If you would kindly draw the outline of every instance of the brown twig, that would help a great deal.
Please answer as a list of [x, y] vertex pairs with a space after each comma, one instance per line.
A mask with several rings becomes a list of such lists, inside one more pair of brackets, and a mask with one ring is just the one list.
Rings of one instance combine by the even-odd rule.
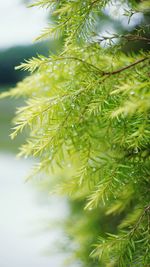
[[138, 60], [131, 64], [127, 66], [121, 68], [117, 70], [110, 72], [105, 72], [103, 73], [104, 77], [106, 75], [114, 75], [119, 73], [132, 67], [142, 62], [144, 62], [144, 61], [149, 59], [149, 57], [145, 57], [145, 58]]

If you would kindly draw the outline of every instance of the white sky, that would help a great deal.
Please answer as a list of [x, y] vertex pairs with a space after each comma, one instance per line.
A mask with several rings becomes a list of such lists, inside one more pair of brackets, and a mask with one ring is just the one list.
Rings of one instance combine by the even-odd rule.
[[47, 15], [47, 11], [43, 9], [37, 8], [28, 8], [19, 0], [0, 0], [0, 49], [5, 48], [12, 47], [10, 46], [25, 44], [31, 44], [33, 41], [40, 33], [47, 23], [46, 19]]
[[[0, 0], [0, 49], [10, 47], [16, 45], [31, 44], [36, 37], [40, 34], [42, 30], [47, 24], [46, 17], [47, 19], [47, 10], [40, 8], [27, 8], [23, 2], [23, 0], [4, 0]], [[108, 6], [105, 8], [105, 12], [110, 14], [113, 18], [120, 19], [121, 17], [121, 22], [124, 27], [132, 28], [142, 19], [142, 15], [138, 14], [134, 15], [131, 20], [129, 25], [126, 18], [123, 14], [124, 10], [116, 9], [112, 6]], [[29, 1], [25, 0], [26, 4]]]

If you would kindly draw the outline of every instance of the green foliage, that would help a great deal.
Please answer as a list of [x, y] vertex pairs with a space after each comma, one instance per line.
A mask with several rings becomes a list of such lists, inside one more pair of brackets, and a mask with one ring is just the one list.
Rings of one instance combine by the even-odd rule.
[[[35, 2], [35, 5], [48, 7], [52, 5], [51, 12], [58, 18], [52, 28], [47, 28], [40, 38], [52, 35], [57, 36], [64, 35], [63, 51], [58, 55], [46, 57], [40, 55], [24, 62], [19, 68], [30, 71], [31, 75], [9, 92], [2, 94], [1, 97], [12, 96], [26, 96], [26, 105], [17, 111], [14, 130], [11, 136], [13, 138], [25, 129], [29, 129], [29, 136], [26, 143], [21, 147], [20, 156], [33, 156], [40, 160], [33, 171], [33, 175], [45, 172], [49, 174], [53, 171], [59, 172], [58, 178], [56, 182], [58, 192], [69, 196], [73, 204], [80, 206], [73, 213], [71, 218], [73, 225], [68, 221], [66, 228], [75, 245], [73, 249], [74, 256], [81, 261], [83, 266], [128, 267], [146, 267], [150, 266], [150, 196], [149, 192], [150, 184], [150, 121], [149, 65], [150, 57], [147, 49], [128, 53], [124, 52], [124, 47], [126, 43], [138, 41], [149, 42], [149, 37], [144, 35], [144, 30], [149, 26], [144, 24], [144, 17], [149, 13], [148, 2], [140, 3], [133, 1], [129, 3], [122, 1], [113, 4], [129, 6], [125, 11], [129, 25], [135, 13], [143, 12], [143, 20], [132, 33], [119, 36], [120, 42], [115, 45], [110, 42], [105, 48], [100, 46], [99, 42], [93, 36], [98, 35], [97, 26], [106, 5], [110, 4], [110, 1], [93, 1], [89, 0], [83, 1], [42, 1]], [[66, 169], [66, 175], [62, 171]], [[105, 35], [102, 40], [107, 39]]]
[[[16, 153], [17, 153], [18, 149], [18, 145], [19, 147], [25, 140], [25, 135], [18, 135], [18, 137], [12, 142], [9, 135], [11, 132], [10, 124], [11, 125], [12, 125], [11, 123], [14, 116], [14, 112], [15, 112], [17, 105], [18, 107], [22, 105], [23, 105], [24, 102], [20, 99], [4, 99], [0, 101], [0, 124], [1, 128], [0, 135], [0, 147], [1, 151], [8, 151], [10, 154], [10, 151]], [[3, 89], [8, 90], [8, 88], [1, 88]]]

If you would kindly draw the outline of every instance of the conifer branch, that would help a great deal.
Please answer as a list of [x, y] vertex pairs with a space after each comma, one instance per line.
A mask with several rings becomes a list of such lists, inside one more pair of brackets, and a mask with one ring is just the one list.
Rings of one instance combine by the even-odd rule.
[[[120, 43], [111, 47], [103, 49], [100, 45], [92, 42], [91, 35], [97, 30], [101, 14], [107, 19], [109, 15], [104, 14], [105, 7], [108, 8], [110, 1], [106, 0], [102, 1], [98, 0], [72, 1], [38, 0], [32, 5], [49, 8], [53, 16], [58, 17], [55, 25], [46, 29], [41, 37], [46, 37], [50, 35], [59, 36], [65, 35], [63, 51], [53, 56], [45, 56], [39, 55], [25, 61], [18, 69], [29, 70], [32, 74], [21, 82], [9, 92], [3, 93], [0, 97], [21, 96], [26, 97], [25, 107], [20, 108], [16, 115], [14, 131], [10, 137], [14, 137], [28, 127], [28, 131], [25, 145], [22, 146], [20, 155], [38, 157], [40, 162], [35, 168], [33, 176], [45, 171], [52, 181], [51, 169], [55, 171], [54, 183], [57, 188], [60, 181], [62, 194], [69, 195], [72, 210], [70, 226], [66, 227], [70, 239], [75, 241], [74, 251], [71, 251], [84, 266], [112, 266], [121, 267], [134, 266], [138, 262], [141, 267], [149, 266], [150, 259], [150, 228], [149, 223], [150, 201], [149, 190], [150, 186], [149, 173], [150, 116], [149, 71], [149, 51], [130, 53], [123, 53], [124, 49], [119, 50], [124, 45], [122, 40], [132, 41], [139, 40], [138, 44], [149, 42], [146, 21], [133, 30], [124, 35], [119, 32], [109, 37], [105, 36], [98, 41], [105, 41], [117, 38]], [[128, 6], [127, 15], [130, 20], [137, 10], [147, 10], [148, 1], [141, 3], [130, 0], [121, 2], [122, 6]], [[95, 246], [95, 250], [91, 254], [94, 259], [89, 257], [93, 245], [99, 235], [103, 236]], [[118, 9], [117, 2], [113, 1], [113, 5]], [[130, 7], [136, 9], [130, 11]], [[106, 232], [112, 233], [107, 236]]]
[[110, 72], [104, 72], [103, 75], [114, 75], [124, 71], [137, 65], [138, 64], [139, 64], [149, 59], [149, 57], [145, 57], [141, 59], [140, 59], [129, 65], [121, 68], [117, 70]]
[[82, 63], [88, 67], [89, 67], [97, 71], [98, 72], [99, 72], [103, 73], [104, 72], [99, 69], [99, 68], [92, 64], [87, 62], [88, 61], [86, 61], [82, 59], [77, 57], [65, 56], [66, 57], [61, 57], [59, 58], [58, 56], [56, 60], [71, 60], [78, 61]]

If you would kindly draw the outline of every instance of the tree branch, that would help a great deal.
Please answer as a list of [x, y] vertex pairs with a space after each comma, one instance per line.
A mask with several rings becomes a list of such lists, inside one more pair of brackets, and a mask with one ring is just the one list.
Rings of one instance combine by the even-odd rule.
[[69, 60], [78, 61], [82, 63], [88, 67], [95, 69], [96, 71], [101, 73], [102, 74], [103, 74], [103, 70], [102, 72], [99, 68], [92, 64], [87, 62], [87, 61], [84, 60], [80, 58], [76, 57], [68, 56], [63, 57], [57, 58], [57, 60]]
[[149, 59], [149, 57], [147, 57], [140, 59], [129, 65], [121, 68], [117, 70], [110, 72], [105, 72], [99, 69], [99, 68], [92, 64], [82, 59], [77, 57], [67, 56], [65, 57], [63, 57], [57, 58], [57, 62], [59, 60], [71, 60], [78, 61], [82, 63], [88, 67], [92, 68], [93, 69], [99, 73], [103, 76], [107, 76], [106, 77], [117, 74], [130, 68], [134, 67], [134, 66], [143, 62]]
[[126, 70], [142, 62], [144, 62], [144, 61], [149, 59], [149, 57], [145, 57], [145, 58], [138, 60], [131, 64], [127, 66], [121, 68], [117, 70], [110, 72], [105, 72], [103, 73], [104, 77], [106, 75], [114, 75]]

